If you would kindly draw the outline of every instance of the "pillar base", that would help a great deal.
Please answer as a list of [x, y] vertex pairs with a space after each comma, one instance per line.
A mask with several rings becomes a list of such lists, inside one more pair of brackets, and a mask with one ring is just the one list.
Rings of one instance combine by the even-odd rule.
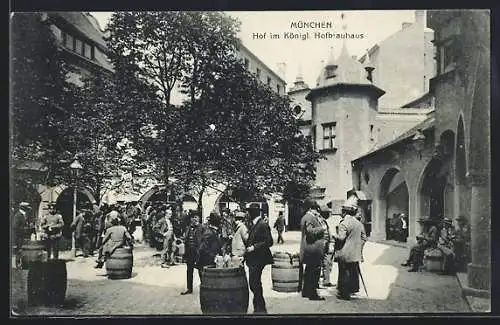
[[373, 241], [381, 241], [386, 240], [386, 236], [385, 232], [378, 232], [372, 231], [369, 238]]
[[473, 289], [486, 290], [491, 291], [491, 277], [490, 266], [482, 265], [478, 265], [470, 263], [468, 265], [468, 287]]

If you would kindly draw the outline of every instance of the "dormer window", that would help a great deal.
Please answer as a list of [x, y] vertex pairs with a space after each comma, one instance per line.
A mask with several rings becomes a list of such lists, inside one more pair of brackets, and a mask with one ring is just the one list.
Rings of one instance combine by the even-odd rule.
[[332, 78], [336, 77], [336, 72], [337, 66], [335, 65], [332, 65], [325, 67], [326, 76], [327, 80], [328, 78]]

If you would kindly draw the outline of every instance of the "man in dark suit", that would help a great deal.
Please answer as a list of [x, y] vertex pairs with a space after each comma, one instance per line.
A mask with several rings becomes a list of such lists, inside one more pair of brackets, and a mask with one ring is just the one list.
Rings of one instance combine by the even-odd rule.
[[303, 281], [302, 296], [310, 299], [311, 300], [324, 300], [324, 298], [319, 296], [317, 291], [321, 271], [321, 267], [326, 247], [326, 239], [328, 239], [328, 230], [326, 222], [322, 218], [319, 213], [320, 206], [315, 202], [307, 204], [311, 207], [306, 213], [301, 220], [301, 230], [302, 234], [301, 247], [301, 263], [305, 265], [305, 270], [303, 276]]
[[193, 291], [193, 280], [194, 266], [196, 261], [197, 255], [197, 250], [199, 246], [201, 231], [200, 217], [198, 212], [192, 210], [190, 218], [190, 224], [187, 229], [184, 236], [185, 250], [184, 257], [186, 261], [187, 271], [187, 290], [181, 293], [181, 295], [191, 294]]
[[339, 244], [339, 250], [335, 252], [335, 258], [338, 263], [338, 280], [337, 287], [338, 291], [337, 298], [345, 300], [349, 300], [351, 295], [359, 291], [359, 262], [363, 262], [362, 252], [367, 239], [363, 224], [355, 218], [358, 209], [356, 196], [352, 196], [342, 205], [342, 215], [343, 219], [338, 226], [338, 232], [332, 235]]
[[273, 244], [273, 240], [269, 226], [262, 218], [260, 214], [260, 207], [256, 204], [252, 204], [248, 209], [249, 218], [251, 220], [245, 257], [246, 263], [249, 269], [249, 285], [253, 295], [253, 299], [254, 313], [261, 314], [266, 314], [267, 312], [265, 301], [263, 296], [263, 292], [261, 278], [263, 269], [266, 265], [273, 264], [273, 259], [270, 248]]
[[21, 267], [22, 253], [22, 247], [25, 237], [28, 233], [27, 226], [27, 222], [28, 218], [27, 213], [30, 209], [29, 203], [25, 202], [21, 202], [19, 205], [19, 209], [13, 214], [12, 219], [12, 233], [13, 245], [15, 252], [15, 258], [16, 267]]

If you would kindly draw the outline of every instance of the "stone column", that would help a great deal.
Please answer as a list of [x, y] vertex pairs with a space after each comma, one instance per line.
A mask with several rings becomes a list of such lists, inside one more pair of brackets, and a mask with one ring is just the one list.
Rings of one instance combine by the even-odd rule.
[[485, 172], [472, 172], [467, 175], [468, 180], [472, 188], [471, 203], [471, 214], [470, 218], [471, 224], [471, 253], [472, 261], [468, 266], [468, 284], [470, 288], [490, 291], [491, 277], [491, 244], [490, 240], [491, 232], [491, 212], [490, 207], [491, 201], [490, 197], [489, 174]]
[[385, 228], [386, 218], [384, 211], [385, 211], [385, 203], [379, 199], [374, 199], [372, 202], [372, 231], [370, 237], [371, 239], [376, 241], [379, 240], [386, 240]]
[[421, 229], [420, 230], [421, 225], [418, 222], [419, 217], [420, 219], [418, 205], [419, 203], [417, 190], [412, 186], [408, 186], [409, 196], [409, 207], [408, 216], [409, 220], [408, 225], [409, 229], [407, 241], [407, 245], [411, 246], [416, 243], [416, 236], [420, 233]]

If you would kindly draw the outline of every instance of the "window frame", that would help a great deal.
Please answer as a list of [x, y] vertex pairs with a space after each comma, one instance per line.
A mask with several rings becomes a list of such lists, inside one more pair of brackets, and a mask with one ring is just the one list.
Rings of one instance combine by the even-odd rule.
[[[325, 123], [321, 124], [323, 129], [322, 144], [322, 151], [333, 151], [337, 149], [336, 138], [336, 129], [337, 123], [335, 122], [328, 122], [330, 123]], [[325, 143], [328, 143], [328, 146], [325, 146]]]

